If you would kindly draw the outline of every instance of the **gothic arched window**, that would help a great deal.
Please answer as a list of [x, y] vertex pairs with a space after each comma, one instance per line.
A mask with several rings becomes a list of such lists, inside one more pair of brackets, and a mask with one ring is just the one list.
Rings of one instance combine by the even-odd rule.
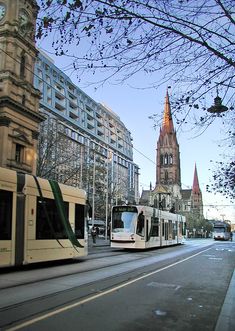
[[160, 158], [160, 165], [163, 165], [164, 163], [164, 157], [161, 153]]
[[167, 165], [168, 163], [168, 154], [166, 153], [164, 157], [164, 164]]
[[169, 156], [169, 164], [172, 165], [173, 163], [173, 155], [171, 153]]

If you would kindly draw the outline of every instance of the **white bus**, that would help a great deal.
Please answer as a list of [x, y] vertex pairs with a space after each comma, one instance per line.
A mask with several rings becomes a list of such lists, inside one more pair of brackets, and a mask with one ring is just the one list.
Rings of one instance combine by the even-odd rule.
[[124, 205], [122, 206], [115, 206], [112, 208], [111, 227], [111, 235], [110, 239], [111, 243], [111, 247], [119, 248], [148, 249], [148, 248], [165, 246], [174, 245], [183, 243], [186, 227], [186, 221], [184, 216], [146, 206], [134, 205]]
[[73, 258], [88, 255], [88, 238], [86, 226], [86, 216], [87, 212], [86, 203], [87, 198], [85, 191], [77, 188], [68, 186], [27, 174], [19, 173], [10, 169], [0, 168], [0, 266], [2, 267], [27, 264], [31, 263], [56, 260]]

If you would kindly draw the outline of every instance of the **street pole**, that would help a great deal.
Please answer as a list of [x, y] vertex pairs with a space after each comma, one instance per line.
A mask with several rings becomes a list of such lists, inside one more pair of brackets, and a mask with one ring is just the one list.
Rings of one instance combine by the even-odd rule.
[[94, 222], [95, 208], [95, 178], [96, 162], [96, 155], [94, 151], [93, 169], [93, 185], [92, 200], [92, 227], [94, 226]]
[[109, 160], [107, 157], [107, 169], [105, 170], [107, 170], [106, 174], [107, 172], [106, 188], [106, 203], [105, 218], [105, 240], [107, 240], [108, 224], [108, 186], [109, 180], [108, 182], [109, 171], [108, 166], [109, 168]]

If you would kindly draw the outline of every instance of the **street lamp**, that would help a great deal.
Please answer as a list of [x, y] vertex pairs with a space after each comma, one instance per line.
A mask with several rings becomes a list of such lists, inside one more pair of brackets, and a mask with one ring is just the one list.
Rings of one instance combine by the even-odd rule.
[[226, 106], [222, 105], [222, 99], [217, 95], [215, 99], [214, 100], [214, 105], [207, 109], [208, 112], [215, 114], [219, 114], [228, 110], [228, 108]]

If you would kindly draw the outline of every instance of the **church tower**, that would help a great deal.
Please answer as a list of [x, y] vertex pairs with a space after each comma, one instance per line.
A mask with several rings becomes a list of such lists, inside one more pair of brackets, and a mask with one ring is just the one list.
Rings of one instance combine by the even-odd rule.
[[40, 94], [39, 90], [35, 89], [33, 83], [34, 69], [34, 65], [37, 54], [35, 43], [35, 30], [37, 13], [39, 8], [35, 0], [0, 0], [0, 142], [0, 166], [35, 174], [36, 170], [37, 141], [39, 129], [39, 123], [44, 119], [39, 113], [39, 104]]
[[164, 108], [163, 122], [161, 127], [160, 132], [159, 138], [157, 144], [157, 158], [156, 162], [157, 166], [156, 171], [156, 185], [161, 184], [169, 186], [177, 185], [177, 186], [181, 187], [180, 164], [180, 158], [179, 145], [177, 141], [176, 133], [174, 129], [170, 105], [168, 91], [167, 91]]
[[180, 208], [181, 194], [181, 182], [180, 157], [179, 146], [174, 128], [168, 92], [167, 90], [164, 107], [163, 121], [157, 143], [156, 160], [156, 184], [154, 190], [146, 191], [142, 191], [141, 202], [150, 204], [161, 209], [174, 211], [178, 212]]
[[199, 186], [199, 182], [198, 177], [196, 163], [195, 166], [194, 173], [193, 184], [191, 194], [191, 211], [200, 215], [203, 215], [203, 209], [202, 194]]

